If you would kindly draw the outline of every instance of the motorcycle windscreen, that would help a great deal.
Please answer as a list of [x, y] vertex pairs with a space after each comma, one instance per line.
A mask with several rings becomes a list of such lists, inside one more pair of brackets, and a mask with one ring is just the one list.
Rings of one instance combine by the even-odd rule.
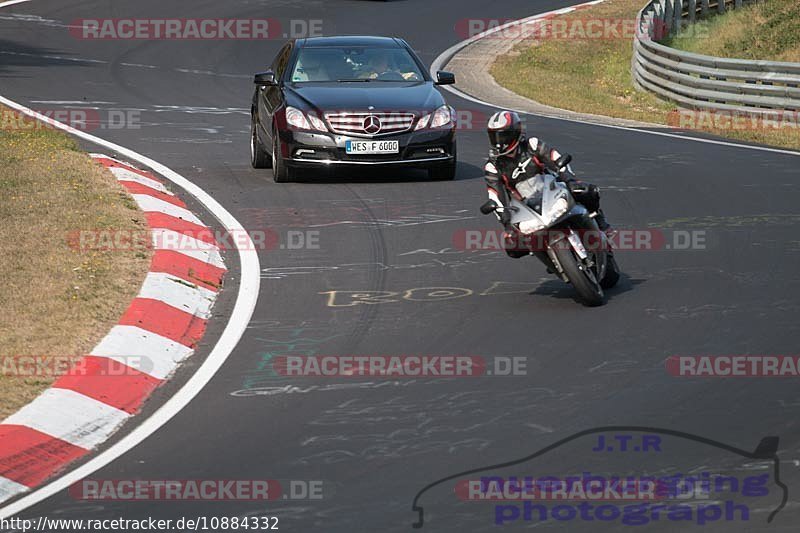
[[537, 175], [533, 177], [517, 183], [516, 188], [520, 195], [524, 198], [526, 205], [532, 209], [537, 213], [541, 215], [542, 213], [542, 204], [543, 194], [545, 187], [545, 181], [543, 175]]

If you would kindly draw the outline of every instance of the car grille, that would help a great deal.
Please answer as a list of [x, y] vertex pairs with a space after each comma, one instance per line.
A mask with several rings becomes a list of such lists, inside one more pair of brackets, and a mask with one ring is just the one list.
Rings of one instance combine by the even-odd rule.
[[412, 126], [415, 117], [414, 113], [390, 113], [348, 112], [346, 113], [327, 113], [325, 117], [332, 130], [336, 133], [360, 136], [376, 136], [400, 133], [409, 130]]

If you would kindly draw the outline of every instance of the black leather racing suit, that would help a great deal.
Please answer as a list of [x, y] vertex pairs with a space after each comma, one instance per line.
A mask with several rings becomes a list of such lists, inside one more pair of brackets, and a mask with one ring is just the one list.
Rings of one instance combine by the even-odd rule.
[[[597, 212], [595, 219], [600, 229], [606, 232], [609, 227], [600, 208], [599, 190], [597, 186], [576, 179], [569, 166], [563, 171], [558, 170], [555, 163], [561, 156], [558, 151], [537, 138], [524, 139], [520, 139], [520, 146], [513, 155], [503, 156], [495, 156], [491, 153], [484, 168], [489, 198], [504, 207], [508, 205], [511, 195], [516, 195], [517, 199], [522, 200], [515, 188], [516, 184], [537, 174], [548, 171], [558, 175], [560, 180], [567, 185], [575, 201], [583, 205], [591, 212]], [[507, 211], [499, 214], [501, 222], [504, 224], [506, 231], [512, 233], [516, 231], [509, 223], [510, 215]], [[506, 250], [508, 255], [515, 258], [528, 254], [517, 250]]]

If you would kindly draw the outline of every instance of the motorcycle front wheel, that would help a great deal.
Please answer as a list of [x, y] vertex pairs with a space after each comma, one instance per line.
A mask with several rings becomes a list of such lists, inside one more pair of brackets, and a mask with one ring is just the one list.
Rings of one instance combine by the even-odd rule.
[[568, 246], [555, 246], [554, 251], [559, 262], [565, 274], [575, 289], [581, 302], [585, 305], [591, 307], [603, 305], [604, 301], [604, 294], [593, 270], [589, 267], [585, 267], [581, 261], [576, 255], [572, 247]]

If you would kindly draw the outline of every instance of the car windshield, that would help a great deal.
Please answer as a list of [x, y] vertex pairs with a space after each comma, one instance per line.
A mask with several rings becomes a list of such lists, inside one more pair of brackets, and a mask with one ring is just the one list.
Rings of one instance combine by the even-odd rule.
[[289, 80], [294, 83], [313, 82], [350, 82], [389, 81], [422, 81], [424, 78], [417, 64], [405, 48], [350, 47], [307, 47], [300, 50]]

